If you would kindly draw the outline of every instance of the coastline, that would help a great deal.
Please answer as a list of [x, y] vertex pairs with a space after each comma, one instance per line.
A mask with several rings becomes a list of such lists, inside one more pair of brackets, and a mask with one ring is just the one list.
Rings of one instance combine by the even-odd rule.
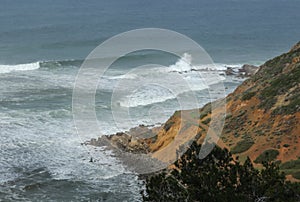
[[[173, 162], [178, 159], [176, 152], [182, 149], [181, 153], [185, 151], [188, 147], [187, 142], [190, 142], [196, 139], [199, 144], [202, 144], [205, 140], [205, 133], [208, 131], [209, 123], [205, 123], [205, 120], [210, 118], [202, 115], [206, 115], [210, 116], [211, 111], [208, 103], [201, 108], [185, 110], [179, 110], [174, 112], [165, 123], [158, 125], [140, 125], [132, 128], [127, 131], [119, 132], [108, 135], [104, 135], [96, 139], [92, 139], [83, 143], [83, 144], [98, 147], [102, 147], [113, 152], [115, 157], [119, 160], [131, 171], [139, 173], [144, 169], [147, 170], [147, 174], [142, 173], [138, 176], [149, 176], [148, 167], [153, 167], [152, 173], [155, 173], [172, 165]], [[248, 78], [253, 75], [257, 71], [259, 67], [246, 64], [235, 70], [230, 67], [224, 70], [224, 74], [233, 78], [243, 79]], [[173, 140], [179, 137], [185, 137], [180, 140], [176, 140], [181, 142], [170, 146]], [[197, 114], [204, 117], [199, 121], [195, 114]], [[145, 165], [137, 168], [136, 163]], [[179, 148], [184, 145], [186, 149]], [[223, 148], [227, 145], [221, 144]], [[185, 134], [191, 134], [190, 136], [186, 136]], [[171, 155], [166, 155], [167, 152]]]
[[[268, 84], [263, 84], [269, 79], [279, 79], [289, 71], [298, 71], [299, 58], [294, 55], [299, 53], [300, 45], [298, 44], [293, 47], [289, 52], [268, 61], [264, 64], [260, 66], [258, 71], [253, 75], [247, 79], [230, 94], [226, 98], [226, 111], [225, 126], [219, 139], [212, 138], [210, 142], [216, 144], [220, 147], [229, 149], [235, 157], [239, 157], [240, 161], [244, 162], [248, 156], [253, 161], [256, 168], [261, 168], [262, 164], [258, 159], [266, 152], [277, 153], [272, 159], [282, 163], [288, 163], [293, 161], [299, 157], [299, 152], [295, 149], [291, 152], [292, 141], [299, 142], [300, 138], [297, 134], [300, 132], [300, 128], [296, 123], [300, 118], [300, 114], [297, 110], [289, 112], [282, 112], [278, 114], [277, 110], [282, 107], [279, 102], [281, 98], [276, 94], [272, 97], [266, 97], [265, 99], [277, 100], [272, 108], [265, 108], [264, 102], [260, 100], [263, 94], [268, 88]], [[182, 154], [188, 147], [188, 142], [195, 139], [200, 146], [205, 140], [209, 126], [212, 113], [218, 114], [218, 108], [212, 112], [210, 108], [210, 103], [199, 109], [177, 111], [163, 124], [159, 127], [149, 128], [145, 126], [139, 126], [127, 132], [119, 133], [88, 142], [90, 145], [98, 146], [105, 142], [121, 154], [116, 157], [122, 160], [124, 153], [134, 154], [135, 157], [142, 154], [164, 163], [165, 168], [171, 168], [173, 163], [178, 159], [177, 152], [184, 147]], [[141, 169], [141, 168], [136, 169], [136, 162], [142, 161], [132, 161], [125, 158], [124, 163], [134, 171]], [[178, 137], [183, 137], [183, 134], [188, 137], [178, 145], [172, 145], [173, 140]], [[298, 181], [293, 173], [286, 173], [287, 179], [293, 181]], [[201, 117], [193, 117], [195, 114], [199, 113]], [[148, 158], [143, 157], [138, 160], [146, 159], [149, 163]], [[282, 71], [284, 66], [286, 71]], [[270, 72], [274, 76], [270, 77]], [[291, 91], [296, 89], [291, 87]], [[188, 134], [196, 134], [191, 136]]]

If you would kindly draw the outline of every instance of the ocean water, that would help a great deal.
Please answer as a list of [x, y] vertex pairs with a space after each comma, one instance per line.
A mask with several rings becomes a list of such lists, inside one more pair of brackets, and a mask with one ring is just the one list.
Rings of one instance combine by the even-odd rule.
[[[186, 35], [200, 44], [210, 55], [215, 62], [215, 66], [196, 65], [196, 69], [208, 77], [212, 72], [219, 75], [228, 66], [237, 68], [246, 63], [258, 65], [264, 61], [286, 51], [299, 40], [300, 32], [300, 2], [296, 0], [252, 0], [248, 1], [224, 0], [159, 1], [155, 0], [146, 2], [134, 0], [118, 1], [66, 1], [51, 0], [40, 1], [36, 0], [20, 1], [0, 0], [0, 201], [141, 201], [140, 193], [144, 186], [136, 174], [132, 173], [117, 160], [111, 152], [102, 148], [87, 147], [80, 144], [95, 136], [89, 134], [85, 137], [78, 136], [73, 120], [72, 111], [72, 95], [75, 79], [83, 60], [95, 47], [108, 38], [125, 31], [140, 28], [154, 27], [170, 29]], [[149, 125], [162, 123], [176, 110], [181, 108], [177, 101], [178, 96], [184, 97], [187, 92], [183, 91], [175, 94], [160, 86], [147, 86], [137, 89], [130, 97], [130, 101], [122, 99], [117, 100], [118, 106], [130, 112], [130, 117], [125, 117], [121, 128], [116, 126], [112, 114], [112, 96], [115, 88], [120, 81], [132, 82], [149, 78], [159, 78], [180, 88], [172, 79], [174, 75], [180, 75], [190, 82], [191, 88], [198, 100], [197, 106], [201, 106], [216, 98], [207, 92], [206, 86], [186, 62], [194, 57], [188, 53], [177, 57], [157, 51], [146, 51], [128, 55], [121, 58], [113, 64], [111, 71], [102, 77], [97, 90], [95, 107], [100, 129], [99, 134], [110, 134], [142, 124]], [[222, 75], [220, 77], [226, 88], [226, 93], [232, 92], [243, 80]], [[130, 68], [154, 62], [166, 67], [153, 66], [131, 74], [125, 74]], [[196, 104], [187, 102], [187, 108]], [[89, 162], [91, 155], [96, 162]]]

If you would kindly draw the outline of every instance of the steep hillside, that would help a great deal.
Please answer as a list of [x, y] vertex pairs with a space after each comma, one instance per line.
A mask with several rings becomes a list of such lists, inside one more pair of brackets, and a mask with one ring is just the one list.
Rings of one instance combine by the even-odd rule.
[[[227, 116], [222, 137], [223, 142], [230, 148], [232, 153], [241, 155], [241, 157], [250, 156], [255, 163], [260, 163], [264, 159], [277, 160], [284, 162], [296, 160], [300, 157], [300, 124], [300, 42], [288, 52], [269, 61], [262, 65], [256, 75], [247, 80], [230, 95], [227, 97]], [[300, 167], [295, 166], [295, 171], [300, 172]], [[300, 174], [294, 174], [296, 177]], [[287, 172], [295, 172], [291, 170]]]
[[[288, 174], [292, 174], [296, 178], [300, 179], [300, 42], [288, 52], [268, 61], [260, 67], [259, 71], [252, 77], [248, 79], [226, 98], [226, 116], [225, 125], [220, 139], [217, 143], [219, 146], [228, 148], [243, 161], [248, 156], [255, 162], [257, 167], [261, 167], [261, 162], [265, 160], [273, 160], [282, 162], [281, 168]], [[185, 111], [175, 113], [165, 124], [158, 133], [156, 140], [150, 144], [150, 151], [155, 153], [154, 157], [159, 157], [159, 159], [164, 159], [166, 154], [171, 155], [176, 155], [173, 153], [167, 152], [168, 144], [183, 132], [187, 137], [192, 133], [197, 133], [198, 142], [202, 143], [209, 127], [211, 112], [209, 104], [200, 109], [200, 117], [194, 117], [195, 110]], [[213, 113], [219, 114], [218, 107]], [[287, 176], [291, 179], [293, 177]]]

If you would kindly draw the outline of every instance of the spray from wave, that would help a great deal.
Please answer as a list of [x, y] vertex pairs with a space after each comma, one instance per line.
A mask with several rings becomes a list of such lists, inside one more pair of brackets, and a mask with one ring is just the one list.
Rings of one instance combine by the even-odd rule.
[[236, 69], [240, 68], [243, 65], [241, 64], [232, 64], [228, 65], [228, 64], [217, 63], [211, 64], [193, 65], [192, 62], [192, 57], [190, 54], [186, 53], [184, 53], [182, 57], [173, 65], [170, 65], [167, 69], [168, 72], [189, 73], [187, 72], [194, 71], [224, 71], [229, 67]]
[[[124, 79], [128, 79], [127, 74], [120, 78], [119, 84], [114, 87], [122, 88], [124, 86], [124, 92], [130, 87], [133, 91], [123, 94], [126, 96], [120, 97], [119, 101], [117, 102], [119, 106], [128, 108], [133, 107], [144, 106], [164, 102], [168, 100], [175, 99], [181, 94], [193, 91], [198, 91], [208, 89], [210, 85], [223, 81], [225, 77], [220, 76], [219, 72], [221, 68], [211, 65], [196, 66], [192, 65], [192, 56], [186, 52], [176, 63], [165, 68], [163, 67], [157, 67], [139, 70], [134, 71], [136, 78], [132, 81], [121, 81]], [[170, 91], [169, 87], [176, 89], [175, 91]], [[134, 73], [129, 71], [128, 75], [132, 75]]]

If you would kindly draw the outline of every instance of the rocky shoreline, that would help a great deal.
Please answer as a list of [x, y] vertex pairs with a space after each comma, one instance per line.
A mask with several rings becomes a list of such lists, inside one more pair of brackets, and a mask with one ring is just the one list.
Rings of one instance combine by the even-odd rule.
[[[171, 141], [157, 141], [158, 137], [164, 134], [168, 133], [168, 127], [170, 127], [174, 124], [181, 125], [181, 122], [183, 122], [182, 129], [177, 128], [177, 133], [183, 129], [187, 129], [192, 126], [184, 123], [186, 121], [175, 118], [176, 111], [173, 116], [165, 123], [159, 126], [155, 126], [151, 125], [150, 126], [140, 125], [136, 127], [130, 129], [129, 131], [119, 132], [115, 134], [107, 135], [102, 136], [97, 139], [91, 139], [83, 144], [99, 147], [104, 147], [109, 150], [113, 152], [115, 157], [122, 161], [130, 170], [139, 172], [142, 170], [150, 170], [144, 166], [153, 167], [153, 172], [156, 172], [158, 167], [165, 168], [170, 164], [161, 161], [161, 158], [156, 159], [156, 157], [150, 156], [155, 152], [165, 147]], [[238, 69], [234, 69], [227, 67], [225, 74], [230, 76], [234, 75], [234, 76], [242, 78], [249, 77], [254, 74], [255, 74], [259, 67], [254, 66], [250, 65], [245, 65]], [[199, 133], [198, 128], [193, 130]], [[138, 169], [136, 164], [145, 165], [143, 166], [138, 166]], [[204, 141], [201, 138], [200, 142]], [[205, 129], [202, 131], [204, 134]], [[171, 137], [172, 140], [175, 137]], [[185, 113], [189, 114], [190, 112]]]
[[118, 133], [106, 136], [102, 136], [97, 139], [91, 139], [83, 144], [88, 145], [99, 147], [104, 147], [108, 150], [112, 151], [114, 156], [129, 170], [133, 172], [138, 173], [140, 178], [144, 178], [150, 173], [154, 173], [158, 171], [167, 167], [167, 164], [156, 159], [151, 157], [151, 152], [150, 145], [156, 140], [158, 131], [161, 130], [162, 126], [155, 126], [157, 127], [140, 125], [136, 127], [124, 132], [118, 132]]
[[245, 78], [253, 76], [259, 69], [259, 67], [253, 65], [245, 64], [241, 67], [242, 68], [236, 69], [237, 68], [227, 67], [226, 71], [225, 69], [225, 73], [228, 77], [229, 76], [233, 75], [241, 78]]
[[[157, 134], [164, 124], [160, 126], [155, 126], [151, 125], [147, 126], [145, 125], [140, 125], [136, 127], [132, 128], [128, 131], [122, 132], [118, 132], [118, 133], [100, 137], [97, 139], [92, 139], [84, 143], [94, 146], [106, 146], [112, 149], [119, 149], [125, 152], [136, 153], [142, 153], [146, 154], [150, 152], [150, 145], [154, 142], [157, 137]], [[239, 68], [235, 68], [229, 67], [223, 72], [228, 76], [235, 76], [241, 78], [247, 78], [252, 76], [258, 71], [259, 67], [252, 65], [246, 64]]]
[[137, 154], [145, 154], [149, 153], [150, 149], [149, 147], [152, 142], [154, 141], [158, 131], [160, 130], [162, 126], [158, 127], [139, 125], [138, 127], [132, 128], [128, 131], [123, 132], [119, 132], [115, 134], [104, 136], [102, 136], [97, 139], [92, 139], [89, 141], [85, 142], [85, 144], [95, 146], [105, 146], [109, 148], [107, 149], [120, 150], [126, 152]]

